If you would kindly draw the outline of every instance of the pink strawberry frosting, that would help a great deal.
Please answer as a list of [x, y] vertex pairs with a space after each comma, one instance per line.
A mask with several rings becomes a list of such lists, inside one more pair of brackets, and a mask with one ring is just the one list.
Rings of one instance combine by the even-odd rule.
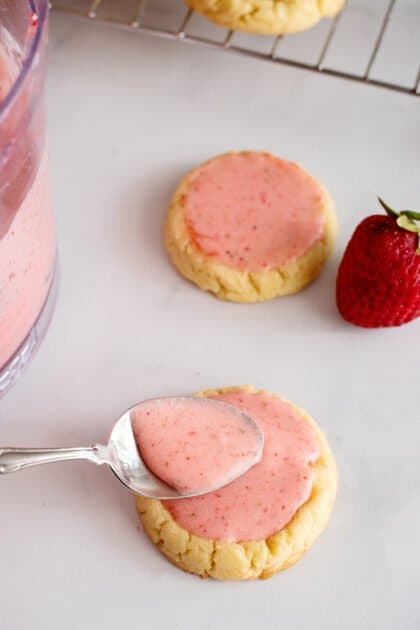
[[316, 241], [323, 237], [324, 221], [322, 205], [323, 191], [318, 182], [296, 164], [278, 158], [266, 153], [248, 152], [224, 155], [202, 166], [190, 182], [184, 196], [185, 218], [192, 240], [205, 255], [229, 267], [244, 271], [255, 272], [284, 267], [306, 253]]

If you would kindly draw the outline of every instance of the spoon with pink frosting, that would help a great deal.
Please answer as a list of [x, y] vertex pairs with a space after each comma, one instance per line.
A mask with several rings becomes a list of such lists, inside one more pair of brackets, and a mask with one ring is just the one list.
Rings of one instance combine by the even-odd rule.
[[264, 443], [263, 431], [252, 418], [235, 407], [212, 399], [193, 397], [152, 398], [129, 409], [118, 419], [113, 428], [107, 445], [98, 444], [90, 447], [43, 449], [13, 448], [0, 448], [0, 476], [42, 464], [73, 460], [86, 460], [98, 465], [107, 464], [121, 482], [136, 494], [159, 499], [172, 499], [196, 496], [214, 491], [230, 483], [245, 473], [261, 460]]

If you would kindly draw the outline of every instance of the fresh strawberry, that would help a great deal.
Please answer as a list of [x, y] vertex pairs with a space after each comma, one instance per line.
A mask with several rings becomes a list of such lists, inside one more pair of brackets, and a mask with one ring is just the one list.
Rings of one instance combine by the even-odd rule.
[[376, 327], [399, 326], [420, 316], [420, 223], [420, 213], [409, 211], [396, 212], [379, 199], [387, 214], [369, 216], [358, 225], [346, 249], [338, 271], [336, 290], [337, 306], [343, 318], [356, 325], [369, 328]]

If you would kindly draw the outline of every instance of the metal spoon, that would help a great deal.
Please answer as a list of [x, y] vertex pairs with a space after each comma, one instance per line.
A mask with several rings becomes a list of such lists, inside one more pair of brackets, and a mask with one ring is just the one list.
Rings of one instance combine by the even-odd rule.
[[195, 404], [224, 406], [227, 412], [233, 414], [246, 425], [251, 424], [255, 431], [258, 442], [255, 459], [248, 467], [239, 474], [232, 475], [216, 487], [205, 488], [189, 493], [184, 494], [166, 484], [154, 475], [147, 467], [141, 457], [133, 436], [131, 414], [143, 404], [151, 401], [145, 401], [129, 409], [118, 419], [113, 428], [107, 445], [98, 444], [90, 447], [71, 448], [38, 449], [16, 448], [0, 448], [0, 475], [16, 472], [26, 468], [49, 463], [72, 460], [86, 460], [98, 465], [107, 464], [122, 483], [135, 493], [147, 497], [161, 499], [175, 499], [201, 495], [218, 489], [245, 473], [251, 467], [260, 461], [262, 454], [264, 442], [264, 435], [255, 421], [249, 416], [238, 409], [223, 402], [210, 399], [193, 397], [165, 399], [167, 400], [192, 400]]

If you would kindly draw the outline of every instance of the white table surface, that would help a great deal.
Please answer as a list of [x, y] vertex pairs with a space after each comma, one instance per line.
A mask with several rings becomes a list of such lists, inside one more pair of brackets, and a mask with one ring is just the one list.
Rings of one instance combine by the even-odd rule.
[[[419, 593], [420, 464], [419, 371], [420, 320], [399, 329], [367, 331], [346, 325], [334, 311], [334, 280], [341, 253], [357, 221], [377, 208], [375, 194], [400, 207], [419, 207], [420, 103], [417, 99], [218, 52], [95, 27], [58, 15], [53, 18], [48, 93], [50, 143], [62, 268], [60, 299], [52, 327], [35, 362], [0, 406], [0, 443], [24, 445], [77, 445], [105, 439], [107, 430], [120, 411], [141, 398], [247, 382], [276, 391], [306, 407], [325, 429], [337, 456], [340, 478], [339, 495], [329, 528], [306, 556], [292, 569], [266, 582], [223, 584], [186, 575], [170, 565], [148, 541], [138, 525], [132, 498], [109, 472], [83, 463], [36, 469], [0, 480], [1, 522], [0, 551], [0, 625], [2, 630], [54, 630], [140, 628], [180, 630], [219, 630], [279, 627], [323, 630], [365, 628], [412, 630], [420, 628]], [[167, 202], [178, 179], [187, 169], [218, 152], [243, 148], [267, 149], [300, 162], [328, 186], [336, 201], [342, 228], [335, 253], [319, 281], [300, 294], [252, 307], [218, 302], [182, 280], [169, 265], [162, 246], [161, 225]]]

